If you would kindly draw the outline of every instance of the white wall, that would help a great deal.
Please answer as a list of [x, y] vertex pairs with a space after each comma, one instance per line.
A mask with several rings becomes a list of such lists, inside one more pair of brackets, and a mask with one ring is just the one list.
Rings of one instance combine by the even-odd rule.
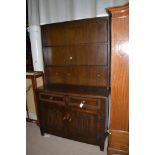
[[105, 8], [107, 8], [113, 6], [117, 6], [122, 5], [128, 3], [129, 0], [39, 0], [40, 21], [41, 26], [42, 25], [50, 23], [61, 22], [65, 21], [81, 19], [85, 18], [89, 18], [103, 16], [107, 16], [107, 14]]

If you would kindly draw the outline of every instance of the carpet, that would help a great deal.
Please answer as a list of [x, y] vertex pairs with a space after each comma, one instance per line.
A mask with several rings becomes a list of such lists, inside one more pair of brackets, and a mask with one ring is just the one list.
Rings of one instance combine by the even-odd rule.
[[59, 137], [53, 135], [49, 135], [41, 136], [39, 127], [36, 125], [32, 123], [28, 123], [27, 121], [26, 126], [26, 155], [107, 155], [107, 138], [106, 140], [105, 147], [105, 151], [100, 151], [100, 150], [99, 146], [92, 145], [67, 139]]

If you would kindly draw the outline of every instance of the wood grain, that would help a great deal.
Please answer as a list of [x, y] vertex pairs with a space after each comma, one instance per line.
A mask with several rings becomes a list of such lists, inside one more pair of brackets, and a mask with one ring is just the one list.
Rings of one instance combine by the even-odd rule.
[[129, 146], [128, 140], [129, 124], [129, 53], [128, 48], [129, 34], [129, 6], [127, 5], [111, 8], [109, 8], [108, 11], [111, 17], [111, 37], [112, 41], [111, 46], [111, 91], [110, 118], [110, 127], [109, 132], [110, 130], [108, 149], [108, 155], [116, 154], [127, 155]]
[[72, 21], [52, 24], [44, 25], [42, 27], [42, 32], [43, 52], [45, 71], [45, 80], [46, 84], [50, 83], [63, 84], [82, 85], [87, 86], [101, 86], [109, 88], [110, 57], [109, 46], [109, 17], [100, 17], [98, 18], [86, 19], [82, 20]]
[[[38, 88], [37, 91], [37, 99], [38, 101], [40, 126], [41, 134], [44, 135], [44, 132], [71, 139], [74, 140], [83, 142], [91, 144], [98, 145], [103, 149], [104, 149], [104, 145], [106, 134], [104, 131], [105, 129], [106, 111], [107, 113], [106, 106], [106, 97], [101, 94], [101, 95], [97, 96], [94, 94], [93, 96], [93, 90], [90, 96], [86, 90], [84, 95], [79, 89], [78, 91], [78, 87], [74, 87], [75, 90], [73, 94], [73, 89], [69, 89], [65, 88], [70, 92], [66, 92], [63, 86], [63, 89], [59, 89], [61, 88], [55, 86], [55, 90], [52, 86], [51, 89]], [[79, 104], [80, 105], [82, 101], [85, 101], [84, 106], [83, 108], [80, 108]], [[79, 94], [77, 93], [79, 90]]]
[[96, 18], [72, 21], [64, 22], [60, 23], [50, 24], [42, 26], [42, 40], [43, 46], [51, 46], [68, 45], [85, 44], [89, 43], [104, 42], [108, 42], [108, 37], [107, 39], [108, 33], [108, 17], [99, 17], [97, 18]]
[[[45, 78], [45, 86], [37, 89], [37, 92], [41, 126], [40, 124], [41, 135], [45, 132], [59, 136], [95, 145], [99, 145], [101, 150], [104, 150], [104, 144], [106, 135], [108, 114], [109, 81], [110, 81], [109, 75], [110, 71], [110, 54], [109, 49], [110, 39], [109, 35], [110, 31], [109, 26], [109, 17], [99, 17], [97, 18], [85, 19], [45, 25], [42, 26], [42, 38], [44, 62]], [[79, 106], [85, 101], [82, 108]]]
[[110, 112], [111, 110], [110, 121], [110, 128], [113, 129], [128, 131], [129, 114], [128, 109], [129, 111], [128, 105], [129, 107], [129, 64], [128, 47], [128, 43], [129, 37], [128, 39], [129, 33], [129, 17], [123, 14], [123, 13], [128, 12], [128, 9], [123, 11], [122, 10], [121, 16], [113, 16], [113, 15], [117, 14], [120, 10], [120, 8], [116, 8], [118, 9], [112, 9], [110, 10], [115, 12], [111, 12], [112, 16], [111, 31], [112, 37], [112, 50], [111, 71], [111, 107]]

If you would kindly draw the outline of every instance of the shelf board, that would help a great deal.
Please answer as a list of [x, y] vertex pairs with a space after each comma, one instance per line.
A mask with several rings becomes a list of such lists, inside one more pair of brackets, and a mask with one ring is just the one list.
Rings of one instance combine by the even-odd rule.
[[49, 93], [47, 92], [59, 93], [65, 95], [83, 95], [87, 97], [88, 96], [90, 97], [92, 95], [98, 97], [107, 97], [109, 94], [110, 90], [105, 87], [89, 86], [72, 85], [60, 84], [47, 84], [47, 85], [39, 87], [37, 90], [39, 91], [43, 91]]

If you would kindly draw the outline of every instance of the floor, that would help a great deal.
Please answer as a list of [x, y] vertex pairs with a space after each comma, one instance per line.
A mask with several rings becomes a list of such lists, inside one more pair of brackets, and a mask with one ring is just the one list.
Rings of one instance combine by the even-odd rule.
[[96, 146], [83, 143], [55, 136], [51, 135], [47, 135], [43, 136], [40, 135], [40, 131], [38, 126], [32, 123], [27, 123], [26, 126], [27, 133], [26, 136], [26, 151], [27, 151], [26, 155], [107, 155], [107, 150], [106, 152], [107, 145], [107, 141], [106, 139], [105, 147], [105, 151], [100, 151], [99, 146]]

